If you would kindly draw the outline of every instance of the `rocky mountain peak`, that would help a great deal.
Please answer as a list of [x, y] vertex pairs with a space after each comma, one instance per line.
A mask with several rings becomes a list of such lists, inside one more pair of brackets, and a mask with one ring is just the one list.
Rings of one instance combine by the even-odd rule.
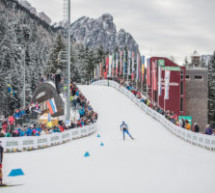
[[114, 51], [116, 48], [123, 49], [126, 47], [131, 50], [136, 51], [138, 51], [138, 45], [135, 41], [132, 36], [123, 29], [120, 29], [119, 33], [117, 31], [113, 16], [109, 14], [103, 14], [102, 16], [96, 19], [91, 18], [87, 17], [82, 17], [74, 22], [71, 26], [71, 33], [72, 39], [79, 43], [81, 43], [85, 45], [86, 46], [93, 48], [97, 48], [102, 47], [107, 50]]
[[35, 9], [27, 0], [18, 0], [19, 4], [26, 8], [27, 9], [33, 14], [37, 16], [44, 21], [49, 24], [51, 24], [51, 19], [43, 12], [37, 13], [36, 7]]
[[39, 12], [41, 13], [38, 13], [38, 17], [40, 17], [40, 19], [41, 19], [46, 22], [46, 23], [51, 24], [52, 20], [43, 12]]
[[35, 8], [26, 0], [18, 0], [19, 4], [20, 4], [27, 9], [33, 14], [37, 15], [37, 13], [36, 8]]

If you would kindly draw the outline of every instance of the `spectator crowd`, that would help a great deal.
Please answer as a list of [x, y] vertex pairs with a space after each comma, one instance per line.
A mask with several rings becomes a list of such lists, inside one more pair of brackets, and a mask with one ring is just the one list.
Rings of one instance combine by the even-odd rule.
[[[194, 127], [191, 127], [191, 123], [186, 119], [185, 121], [183, 118], [179, 121], [179, 116], [175, 113], [172, 111], [167, 110], [165, 111], [157, 105], [152, 103], [150, 100], [143, 95], [141, 93], [138, 89], [136, 89], [134, 84], [131, 82], [123, 80], [125, 79], [113, 78], [108, 78], [108, 80], [113, 80], [119, 83], [121, 85], [119, 86], [124, 86], [124, 87], [135, 95], [138, 99], [149, 107], [161, 114], [167, 119], [176, 125], [188, 130], [199, 133], [200, 132], [200, 128], [198, 125], [198, 123], [194, 123], [193, 126]], [[213, 130], [209, 124], [207, 126], [206, 124], [205, 132], [204, 130], [203, 134], [210, 135], [215, 135], [215, 134], [213, 131]], [[99, 79], [95, 79], [91, 81], [93, 82]]]
[[71, 94], [71, 105], [74, 112], [76, 112], [74, 118], [67, 124], [60, 120], [57, 126], [49, 126], [49, 124], [30, 123], [32, 119], [38, 121], [38, 117], [37, 115], [41, 113], [39, 105], [36, 103], [29, 106], [25, 108], [17, 109], [14, 111], [13, 115], [0, 117], [0, 137], [11, 137], [34, 136], [39, 136], [58, 132], [62, 132], [66, 130], [81, 127], [95, 123], [98, 117], [97, 113], [93, 109], [87, 100], [78, 88], [73, 82], [70, 86]]

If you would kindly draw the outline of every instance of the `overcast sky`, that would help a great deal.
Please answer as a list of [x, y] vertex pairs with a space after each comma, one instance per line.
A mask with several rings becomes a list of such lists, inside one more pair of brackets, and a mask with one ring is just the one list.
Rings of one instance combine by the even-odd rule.
[[[165, 56], [170, 57], [172, 54], [180, 65], [184, 60], [185, 56], [191, 57], [190, 56], [194, 50], [198, 50], [201, 55], [206, 54], [211, 54], [215, 49], [215, 0], [137, 0], [71, 0], [72, 16], [72, 22], [82, 16], [86, 16], [94, 18], [98, 18], [104, 13], [109, 13], [113, 15], [117, 29], [123, 28], [132, 35], [139, 45], [141, 54], [149, 56]], [[66, 0], [27, 0], [39, 11], [43, 11], [54, 21], [62, 20], [64, 17], [63, 5]]]

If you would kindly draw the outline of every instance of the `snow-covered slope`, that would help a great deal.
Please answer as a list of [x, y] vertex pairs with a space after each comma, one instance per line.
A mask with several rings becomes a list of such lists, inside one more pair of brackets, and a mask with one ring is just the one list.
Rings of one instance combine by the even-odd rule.
[[[95, 135], [59, 146], [42, 150], [31, 152], [10, 154], [6, 154], [4, 159], [5, 175], [13, 168], [22, 168], [26, 176], [24, 185], [13, 187], [9, 189], [1, 189], [1, 193], [5, 193], [9, 191], [11, 193], [45, 193], [49, 192], [54, 193], [87, 193], [117, 193], [121, 192], [126, 193], [159, 193], [189, 193], [193, 192], [198, 193], [214, 193], [214, 187], [213, 178], [215, 171], [215, 153], [191, 145], [176, 137], [154, 120], [143, 112], [125, 96], [112, 88], [100, 86], [80, 86], [81, 89], [99, 115], [98, 126], [98, 133], [102, 136], [98, 139]], [[133, 141], [127, 138], [126, 141], [122, 141], [122, 136], [119, 129], [120, 124], [123, 120], [127, 122], [130, 128], [130, 132], [136, 139]], [[87, 158], [83, 156], [86, 151], [90, 152], [91, 156]], [[99, 146], [102, 141], [104, 143], [104, 147]]]

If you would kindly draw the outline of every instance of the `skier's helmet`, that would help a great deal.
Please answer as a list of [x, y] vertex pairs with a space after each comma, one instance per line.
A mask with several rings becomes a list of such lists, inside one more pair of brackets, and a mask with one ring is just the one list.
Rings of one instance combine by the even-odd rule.
[[124, 120], [123, 122], [122, 120], [122, 124], [125, 124]]

